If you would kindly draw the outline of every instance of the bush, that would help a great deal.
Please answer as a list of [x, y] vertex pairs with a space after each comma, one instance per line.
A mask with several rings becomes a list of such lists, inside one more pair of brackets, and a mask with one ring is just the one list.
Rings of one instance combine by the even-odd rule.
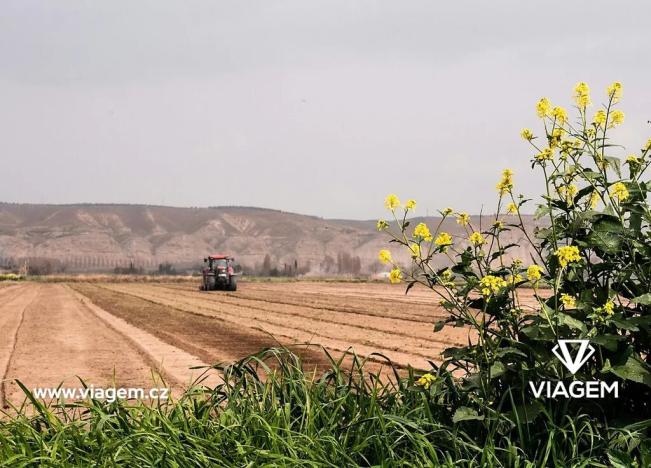
[[23, 279], [23, 277], [19, 275], [12, 273], [9, 273], [5, 274], [0, 274], [0, 281], [18, 281]]
[[[465, 213], [455, 213], [451, 208], [441, 211], [443, 218], [453, 216], [465, 227], [467, 238], [457, 239], [421, 223], [410, 231], [407, 215], [416, 205], [411, 199], [403, 207], [395, 194], [384, 200], [398, 228], [392, 231], [386, 221], [378, 221], [378, 229], [389, 231], [393, 242], [409, 249], [414, 263], [403, 272], [395, 263], [391, 276], [392, 282], [407, 281], [408, 289], [418, 283], [433, 289], [450, 316], [434, 328], [437, 332], [447, 326], [469, 327], [472, 338], [471, 345], [445, 350], [444, 361], [431, 378], [460, 376], [460, 383], [450, 390], [458, 397], [457, 422], [477, 440], [495, 442], [495, 434], [501, 434], [500, 450], [508, 451], [517, 447], [535, 460], [550, 450], [547, 435], [557, 431], [569, 421], [576, 421], [573, 434], [585, 430], [607, 442], [609, 450], [595, 453], [602, 462], [619, 460], [625, 465], [642, 456], [648, 465], [651, 371], [649, 364], [651, 312], [651, 216], [647, 199], [648, 183], [643, 177], [651, 162], [651, 140], [623, 162], [612, 154], [619, 147], [610, 141], [609, 132], [623, 122], [624, 115], [616, 106], [621, 96], [621, 84], [615, 83], [608, 88], [608, 102], [590, 119], [587, 114], [590, 99], [588, 85], [579, 82], [574, 91], [578, 116], [573, 124], [564, 109], [542, 98], [535, 107], [545, 130], [539, 139], [527, 128], [520, 134], [533, 148], [532, 166], [543, 174], [546, 190], [536, 211], [536, 218], [547, 217], [548, 224], [532, 233], [526, 230], [520, 213], [528, 201], [521, 195], [516, 195], [512, 170], [505, 169], [497, 186], [499, 196], [492, 226], [473, 226]], [[528, 382], [596, 381], [619, 385], [619, 398], [534, 398]], [[574, 376], [554, 357], [553, 347], [561, 339], [588, 339], [596, 352]], [[512, 246], [503, 244], [500, 234], [513, 229], [521, 230], [535, 255], [528, 264], [508, 256]], [[524, 303], [522, 287], [532, 287], [536, 308], [528, 311]], [[448, 256], [451, 266], [441, 269], [432, 267], [435, 256]], [[609, 432], [614, 426], [633, 433], [626, 442]], [[393, 262], [389, 250], [380, 251], [381, 261]], [[541, 292], [542, 285], [549, 288], [547, 295]]]

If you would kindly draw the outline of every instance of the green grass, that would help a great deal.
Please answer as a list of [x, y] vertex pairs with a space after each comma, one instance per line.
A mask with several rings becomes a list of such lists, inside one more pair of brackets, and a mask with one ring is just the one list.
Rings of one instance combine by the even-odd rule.
[[68, 405], [54, 404], [46, 406], [29, 395], [26, 405], [0, 418], [0, 464], [7, 466], [229, 466], [513, 466], [606, 466], [618, 461], [628, 467], [634, 459], [642, 466], [649, 466], [648, 440], [641, 436], [645, 426], [616, 430], [580, 415], [568, 415], [560, 424], [543, 411], [535, 425], [501, 418], [498, 423], [477, 420], [453, 422], [458, 403], [448, 389], [455, 384], [450, 377], [441, 375], [437, 384], [426, 390], [414, 384], [415, 376], [383, 378], [363, 372], [363, 361], [356, 359], [347, 370], [333, 360], [331, 370], [319, 375], [304, 371], [298, 358], [285, 349], [270, 349], [224, 369], [225, 383], [213, 389], [195, 387], [177, 400], [152, 406], [137, 403], [92, 401]]

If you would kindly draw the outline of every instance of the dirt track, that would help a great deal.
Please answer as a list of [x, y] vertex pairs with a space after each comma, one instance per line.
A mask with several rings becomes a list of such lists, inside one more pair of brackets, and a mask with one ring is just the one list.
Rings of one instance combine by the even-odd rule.
[[[67, 388], [81, 388], [77, 376], [82, 377], [87, 384], [97, 387], [130, 387], [147, 388], [162, 386], [157, 374], [161, 366], [155, 359], [155, 354], [144, 352], [128, 337], [109, 326], [74, 296], [71, 290], [63, 285], [24, 284], [18, 287], [0, 291], [2, 303], [0, 307], [0, 327], [3, 331], [0, 347], [0, 368], [2, 383], [0, 391], [0, 403], [6, 407], [6, 402], [20, 403], [25, 395], [14, 380], [19, 379], [29, 390], [37, 387], [54, 388], [60, 385]], [[181, 383], [174, 379], [168, 383], [177, 389]]]

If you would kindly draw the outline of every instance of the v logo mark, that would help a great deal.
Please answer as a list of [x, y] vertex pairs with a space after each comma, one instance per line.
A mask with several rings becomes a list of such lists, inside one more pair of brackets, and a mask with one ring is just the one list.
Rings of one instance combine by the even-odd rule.
[[[552, 350], [555, 355], [568, 370], [574, 375], [590, 358], [594, 354], [595, 350], [589, 343], [589, 340], [584, 340], [575, 339], [571, 340], [559, 340], [557, 345]], [[568, 344], [579, 344], [578, 352], [574, 358], [572, 358]]]

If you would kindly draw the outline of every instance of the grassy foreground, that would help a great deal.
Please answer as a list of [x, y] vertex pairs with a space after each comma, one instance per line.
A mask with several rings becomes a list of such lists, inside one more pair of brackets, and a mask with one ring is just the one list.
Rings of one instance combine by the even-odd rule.
[[490, 422], [467, 418], [449, 389], [454, 388], [451, 377], [440, 371], [434, 383], [423, 386], [413, 374], [387, 382], [364, 372], [363, 361], [355, 359], [351, 367], [343, 370], [340, 362], [332, 361], [332, 368], [321, 375], [304, 372], [298, 357], [283, 349], [270, 349], [223, 369], [226, 382], [214, 389], [195, 388], [177, 400], [155, 406], [117, 401], [110, 404], [100, 401], [46, 406], [28, 394], [28, 402], [17, 413], [0, 418], [0, 463], [5, 466], [248, 466], [489, 466], [607, 466], [612, 465], [628, 466], [635, 461], [641, 466], [649, 466], [648, 440], [640, 437], [645, 427], [605, 428], [586, 417], [567, 418], [561, 425], [546, 408], [535, 424], [529, 424], [518, 415], [504, 414]]

